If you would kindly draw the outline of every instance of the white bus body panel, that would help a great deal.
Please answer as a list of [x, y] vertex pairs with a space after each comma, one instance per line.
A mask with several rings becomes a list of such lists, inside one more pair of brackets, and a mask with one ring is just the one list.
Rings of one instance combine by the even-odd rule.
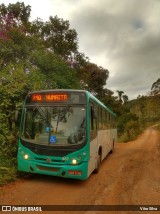
[[108, 130], [99, 130], [95, 139], [90, 142], [90, 158], [88, 166], [88, 176], [93, 172], [96, 166], [98, 153], [99, 148], [102, 147], [102, 151], [101, 162], [104, 159], [113, 148], [113, 144], [117, 141], [117, 130], [115, 129], [112, 129]]

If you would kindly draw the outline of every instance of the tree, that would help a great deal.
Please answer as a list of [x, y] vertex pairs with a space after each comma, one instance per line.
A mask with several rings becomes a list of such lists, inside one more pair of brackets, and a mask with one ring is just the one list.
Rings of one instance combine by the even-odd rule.
[[82, 53], [81, 53], [77, 51], [77, 52], [74, 53], [73, 56], [69, 57], [67, 60], [67, 61], [70, 66], [70, 67], [74, 68], [77, 72], [77, 73], [81, 73], [81, 69], [83, 69], [89, 62], [89, 58], [84, 55], [86, 54]]
[[[22, 3], [14, 4], [9, 4], [9, 6], [5, 6], [4, 4], [0, 5], [0, 101], [0, 152], [5, 156], [5, 160], [10, 160], [12, 165], [12, 157], [16, 157], [17, 139], [18, 132], [15, 124], [14, 117], [16, 108], [22, 106], [25, 97], [29, 91], [53, 88], [78, 88], [79, 84], [76, 75], [76, 71], [69, 66], [63, 59], [51, 50], [52, 48], [46, 47], [43, 39], [39, 38], [36, 35], [29, 32], [31, 24], [28, 19], [30, 14], [30, 7], [26, 6]], [[0, 155], [0, 164], [2, 159]], [[40, 31], [43, 30], [39, 28]]]
[[66, 21], [56, 16], [54, 17], [50, 16], [48, 21], [44, 22], [40, 19], [38, 19], [31, 23], [29, 31], [30, 34], [41, 38], [43, 41], [46, 47], [53, 52], [59, 55], [64, 59], [66, 60], [69, 58], [73, 57], [73, 55], [77, 52], [78, 48], [78, 42], [77, 33], [74, 29], [70, 29], [70, 25], [68, 20]]
[[124, 92], [122, 91], [117, 90], [116, 92], [118, 93], [118, 97], [121, 104], [122, 104], [122, 94], [124, 94]]
[[109, 108], [115, 113], [116, 113], [117, 116], [121, 115], [123, 110], [123, 106], [121, 105], [120, 107], [119, 102], [117, 99], [118, 98], [114, 96], [114, 92], [109, 89], [105, 88], [104, 88], [101, 94], [101, 96], [100, 100]]
[[29, 5], [25, 6], [24, 3], [16, 2], [18, 3], [12, 4], [8, 4], [10, 5], [6, 6], [3, 4], [0, 5], [0, 25], [1, 29], [0, 32], [0, 36], [1, 38], [5, 38], [9, 37], [7, 35], [8, 31], [16, 27], [21, 28], [21, 30], [24, 30], [24, 28], [27, 24], [29, 21], [30, 14], [31, 10], [31, 8]]
[[[24, 72], [29, 72], [36, 69], [40, 71], [42, 77], [44, 82], [43, 84], [44, 88], [78, 88], [79, 86], [75, 70], [71, 68], [71, 66], [55, 53], [52, 50], [52, 46], [45, 47], [44, 38], [38, 38], [37, 33], [38, 32], [44, 35], [44, 31], [45, 26], [43, 22], [37, 20], [37, 22], [30, 23], [28, 19], [30, 15], [30, 7], [19, 3], [11, 4], [7, 7], [2, 4], [0, 8], [2, 12], [1, 17], [2, 21], [7, 16], [7, 21], [9, 16], [8, 14], [12, 14], [9, 23], [10, 23], [9, 28], [6, 26], [9, 21], [1, 22], [2, 29], [6, 29], [7, 38], [1, 38], [0, 43], [0, 54], [1, 58], [0, 63], [0, 68], [2, 69], [6, 67], [9, 63], [15, 64], [15, 62], [23, 65]], [[70, 33], [69, 25], [69, 21], [64, 21], [55, 16], [54, 20], [51, 16], [50, 18], [49, 27], [53, 28], [57, 39], [59, 30], [61, 30], [62, 34], [66, 35], [69, 30]], [[46, 39], [51, 38], [54, 33], [53, 31], [48, 33], [48, 38], [46, 34]], [[38, 78], [34, 84], [34, 88], [39, 83], [35, 83], [40, 80]], [[62, 45], [63, 41], [59, 41], [59, 49]], [[31, 34], [31, 26], [34, 33]]]
[[127, 95], [123, 95], [122, 97], [124, 105], [129, 99]]
[[79, 77], [81, 84], [82, 89], [84, 89], [88, 90], [95, 95], [100, 99], [101, 99], [103, 92], [103, 88], [106, 84], [107, 78], [108, 80], [109, 72], [108, 70], [96, 65], [96, 64], [87, 62], [81, 70], [80, 68]]
[[151, 89], [151, 93], [150, 94], [154, 96], [160, 94], [160, 78], [158, 78], [156, 82], [153, 83]]
[[[0, 76], [0, 101], [1, 99], [0, 106], [0, 166], [1, 168], [1, 164], [7, 166], [9, 165], [12, 166], [16, 159], [17, 147], [18, 131], [16, 126], [15, 125], [15, 112], [17, 108], [21, 108], [22, 106], [23, 101], [27, 93], [35, 87], [38, 88], [35, 84], [35, 83], [39, 82], [39, 84], [42, 82], [40, 78], [40, 74], [36, 68], [32, 68], [29, 73], [25, 73], [25, 68], [23, 64], [18, 64], [15, 62], [14, 64], [10, 62], [6, 66], [1, 69]], [[10, 172], [11, 170], [12, 169], [7, 170]], [[39, 79], [39, 81], [36, 80]]]
[[32, 58], [32, 63], [38, 67], [43, 75], [44, 75], [45, 79], [43, 87], [43, 89], [65, 88], [70, 88], [79, 89], [80, 87], [80, 85], [76, 76], [76, 71], [73, 69], [64, 61], [57, 55], [49, 51], [44, 50], [46, 49], [41, 50], [41, 51], [33, 53]]

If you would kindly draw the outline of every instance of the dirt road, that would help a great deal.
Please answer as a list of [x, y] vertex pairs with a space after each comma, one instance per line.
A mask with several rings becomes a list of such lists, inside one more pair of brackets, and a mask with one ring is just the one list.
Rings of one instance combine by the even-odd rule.
[[[127, 143], [117, 143], [113, 154], [109, 154], [107, 158], [102, 163], [99, 174], [92, 174], [88, 180], [82, 181], [46, 176], [38, 175], [34, 175], [28, 178], [18, 180], [1, 188], [0, 191], [0, 204], [25, 205], [93, 205], [160, 205], [160, 133], [151, 128], [148, 129], [135, 141]], [[84, 213], [99, 213], [101, 212], [88, 211]], [[130, 213], [128, 212], [119, 212], [122, 213]], [[79, 214], [83, 212], [75, 212]]]

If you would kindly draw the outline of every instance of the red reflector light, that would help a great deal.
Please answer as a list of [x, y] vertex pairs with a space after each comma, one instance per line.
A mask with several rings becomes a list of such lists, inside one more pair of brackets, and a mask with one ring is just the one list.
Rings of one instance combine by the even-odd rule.
[[74, 170], [70, 170], [67, 172], [71, 175], [82, 175], [82, 171]]

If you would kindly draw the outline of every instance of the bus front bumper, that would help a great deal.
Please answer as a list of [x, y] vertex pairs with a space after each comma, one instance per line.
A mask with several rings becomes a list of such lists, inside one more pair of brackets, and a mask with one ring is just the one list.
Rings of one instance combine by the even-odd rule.
[[26, 160], [22, 158], [19, 157], [18, 160], [18, 170], [20, 171], [32, 173], [43, 174], [62, 177], [69, 178], [71, 178], [83, 180], [87, 179], [88, 175], [88, 162], [82, 162], [81, 164], [77, 165], [66, 165], [50, 164], [46, 164], [37, 162], [30, 160]]

